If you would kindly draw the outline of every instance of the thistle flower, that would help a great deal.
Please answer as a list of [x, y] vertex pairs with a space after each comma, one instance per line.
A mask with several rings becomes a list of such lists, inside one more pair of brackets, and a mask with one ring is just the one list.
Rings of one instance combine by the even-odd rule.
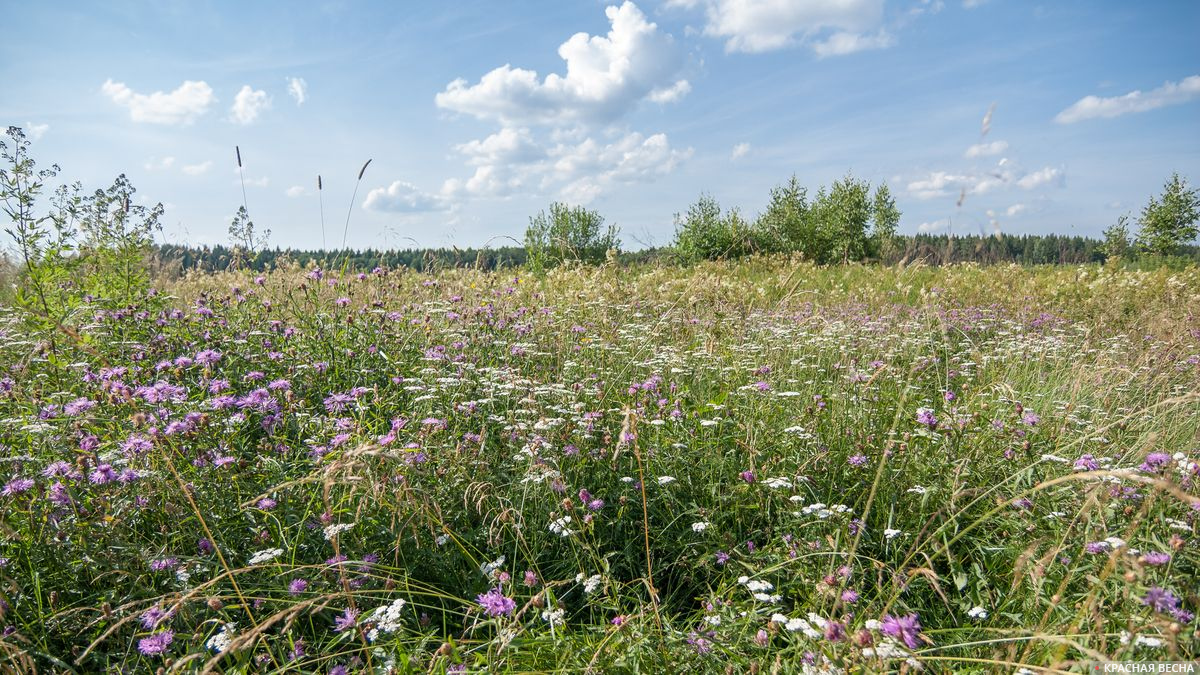
[[505, 596], [499, 586], [477, 596], [477, 602], [488, 616], [497, 617], [511, 614], [514, 610], [516, 605], [515, 601]]

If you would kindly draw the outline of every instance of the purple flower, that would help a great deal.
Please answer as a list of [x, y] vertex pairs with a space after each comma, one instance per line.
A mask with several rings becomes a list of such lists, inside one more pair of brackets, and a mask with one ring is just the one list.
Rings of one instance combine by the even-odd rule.
[[31, 489], [35, 484], [34, 480], [26, 478], [17, 478], [8, 482], [0, 493], [4, 496], [14, 496], [25, 492]]
[[926, 426], [931, 429], [935, 429], [938, 425], [938, 421], [932, 410], [928, 408], [918, 408], [916, 420], [920, 424]]
[[1171, 462], [1171, 455], [1161, 452], [1155, 452], [1149, 454], [1139, 469], [1144, 472], [1148, 473], [1152, 473], [1156, 472], [1164, 466]]
[[718, 551], [715, 557], [718, 565], [725, 565], [729, 561], [731, 556], [727, 553], [723, 551]]
[[1154, 611], [1162, 613], [1168, 613], [1177, 610], [1179, 602], [1178, 598], [1168, 591], [1157, 586], [1149, 589], [1143, 599], [1141, 604], [1151, 607]]
[[755, 482], [756, 478], [754, 472], [749, 470], [745, 470], [739, 474], [742, 480], [746, 482], [751, 484]]
[[515, 608], [515, 601], [503, 595], [500, 587], [495, 587], [486, 593], [477, 595], [477, 602], [489, 616], [496, 617], [511, 614]]
[[164, 654], [169, 648], [173, 641], [174, 637], [173, 631], [168, 629], [154, 633], [148, 637], [140, 639], [138, 643], [138, 649], [143, 655], [150, 656], [155, 656]]
[[852, 589], [846, 589], [841, 594], [841, 600], [848, 604], [853, 604], [857, 602], [859, 598], [858, 592]]
[[1073, 467], [1077, 471], [1094, 471], [1100, 468], [1098, 463], [1091, 454], [1084, 454], [1075, 461]]
[[334, 632], [343, 632], [357, 626], [357, 618], [359, 610], [352, 608], [346, 608], [341, 615], [335, 618]]
[[860, 453], [850, 457], [848, 460], [849, 464], [855, 467], [859, 467], [863, 466], [868, 463], [868, 458], [864, 455]]
[[1151, 551], [1142, 555], [1142, 562], [1148, 565], [1156, 566], [1166, 564], [1170, 562], [1172, 556], [1168, 553]]
[[921, 644], [918, 635], [921, 629], [921, 625], [917, 614], [913, 613], [906, 616], [900, 617], [890, 615], [885, 615], [882, 620], [881, 630], [884, 634], [901, 641], [910, 649], [915, 649]]
[[303, 578], [295, 578], [290, 583], [288, 589], [290, 594], [294, 596], [301, 594], [308, 588], [309, 582]]
[[166, 610], [158, 606], [156, 606], [144, 611], [140, 617], [141, 624], [147, 629], [154, 629], [165, 620], [169, 619], [173, 615], [172, 611]]
[[1041, 420], [1039, 415], [1031, 411], [1024, 412], [1021, 422], [1027, 426], [1036, 426]]
[[537, 576], [535, 572], [531, 570], [526, 570], [524, 573], [523, 584], [528, 587], [534, 587], [537, 583]]
[[219, 361], [222, 357], [222, 352], [215, 350], [207, 349], [196, 354], [195, 361], [198, 363], [205, 365], [210, 365]]
[[153, 560], [150, 564], [151, 571], [167, 571], [173, 569], [179, 565], [178, 559], [171, 557]]

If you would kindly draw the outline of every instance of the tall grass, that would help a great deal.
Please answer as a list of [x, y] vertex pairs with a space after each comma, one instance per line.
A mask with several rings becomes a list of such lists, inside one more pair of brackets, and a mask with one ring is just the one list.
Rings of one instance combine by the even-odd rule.
[[431, 276], [389, 269], [356, 276], [290, 267], [256, 279], [235, 273], [195, 275], [161, 289], [167, 308], [95, 312], [76, 328], [82, 344], [66, 358], [50, 359], [15, 312], [0, 312], [4, 499], [2, 659], [12, 669], [249, 672], [782, 672], [815, 671], [1065, 672], [1097, 659], [1197, 659], [1196, 590], [1200, 412], [1200, 271], [994, 267], [818, 267], [765, 258], [684, 270], [658, 267], [551, 270], [540, 279], [452, 268]]

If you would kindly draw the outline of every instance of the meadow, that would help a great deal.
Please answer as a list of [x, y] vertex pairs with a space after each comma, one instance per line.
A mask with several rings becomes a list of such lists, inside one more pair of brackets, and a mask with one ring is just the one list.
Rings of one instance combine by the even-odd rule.
[[0, 668], [18, 672], [388, 673], [393, 672], [1074, 672], [1094, 661], [1200, 659], [1200, 543], [1200, 268], [1138, 270], [1096, 266], [816, 266], [778, 255], [717, 264], [560, 267], [547, 272], [379, 269], [357, 272], [283, 266], [267, 274], [214, 273], [155, 283], [155, 292], [124, 308], [82, 305], [68, 321], [46, 329], [13, 308], [0, 308], [0, 500]]

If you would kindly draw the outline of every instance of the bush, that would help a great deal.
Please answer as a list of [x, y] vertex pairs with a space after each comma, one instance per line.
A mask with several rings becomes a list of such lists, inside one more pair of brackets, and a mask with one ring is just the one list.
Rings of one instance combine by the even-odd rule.
[[603, 215], [582, 206], [572, 206], [559, 202], [550, 204], [548, 215], [544, 210], [531, 219], [525, 235], [525, 246], [530, 266], [536, 269], [555, 266], [571, 260], [589, 264], [599, 264], [604, 262], [610, 249], [619, 250], [618, 227], [611, 225], [605, 227]]
[[757, 225], [753, 225], [745, 220], [736, 208], [722, 214], [720, 206], [711, 195], [703, 194], [690, 206], [686, 214], [675, 216], [676, 231], [673, 246], [676, 255], [682, 262], [693, 262], [701, 260], [733, 259], [771, 250], [771, 235]]

